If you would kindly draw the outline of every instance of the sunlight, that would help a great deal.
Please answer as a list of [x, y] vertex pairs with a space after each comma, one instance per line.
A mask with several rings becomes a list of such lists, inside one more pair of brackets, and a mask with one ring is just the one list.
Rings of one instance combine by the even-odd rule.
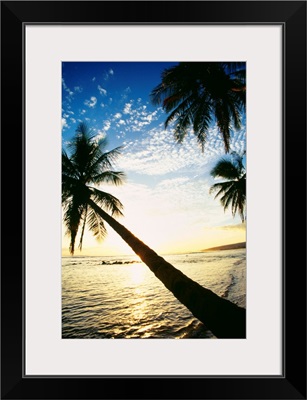
[[134, 265], [129, 267], [130, 277], [131, 282], [135, 285], [142, 283], [145, 277], [146, 270], [142, 264], [136, 264]]

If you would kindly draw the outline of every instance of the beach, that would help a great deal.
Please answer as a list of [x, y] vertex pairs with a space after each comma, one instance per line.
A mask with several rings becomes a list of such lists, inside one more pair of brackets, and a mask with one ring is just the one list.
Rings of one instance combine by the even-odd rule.
[[[181, 339], [188, 338], [216, 338], [209, 330], [192, 315], [190, 311], [177, 300], [142, 262], [135, 256], [85, 257], [63, 257], [62, 262], [62, 338], [111, 338], [115, 339], [126, 338], [136, 339], [145, 338]], [[246, 307], [246, 250], [239, 249], [170, 255], [162, 256], [175, 267], [192, 279], [222, 297], [242, 307]]]

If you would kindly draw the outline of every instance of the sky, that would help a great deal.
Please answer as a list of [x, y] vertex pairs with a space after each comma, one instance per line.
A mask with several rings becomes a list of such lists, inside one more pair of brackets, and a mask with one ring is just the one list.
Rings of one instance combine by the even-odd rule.
[[[151, 104], [150, 93], [161, 81], [161, 74], [163, 70], [177, 64], [176, 62], [62, 62], [62, 145], [65, 149], [80, 122], [86, 122], [97, 136], [107, 137], [109, 150], [122, 145], [121, 155], [114, 166], [114, 170], [124, 172], [126, 176], [124, 186], [103, 185], [102, 189], [117, 197], [124, 205], [124, 217], [119, 218], [119, 222], [157, 252], [161, 254], [196, 252], [215, 246], [245, 241], [245, 226], [237, 215], [234, 219], [230, 210], [224, 211], [219, 200], [209, 193], [210, 186], [217, 182], [210, 175], [210, 171], [219, 159], [225, 155], [223, 142], [215, 124], [210, 128], [208, 140], [203, 153], [197, 144], [194, 134], [190, 131], [182, 144], [175, 143], [172, 126], [165, 129], [164, 123], [167, 116], [162, 107]], [[102, 242], [98, 242], [89, 231], [85, 233], [82, 252], [77, 249], [74, 255], [94, 255], [101, 256], [134, 254], [129, 246], [106, 224], [108, 231], [107, 238]], [[230, 149], [242, 153], [246, 145], [245, 118], [241, 129], [232, 131]], [[62, 229], [62, 256], [69, 255], [69, 239], [63, 224]]]

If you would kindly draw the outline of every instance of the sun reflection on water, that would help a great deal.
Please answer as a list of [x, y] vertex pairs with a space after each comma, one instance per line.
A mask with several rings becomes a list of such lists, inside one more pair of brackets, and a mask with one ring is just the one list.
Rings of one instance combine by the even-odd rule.
[[129, 268], [131, 283], [134, 283], [132, 284], [137, 285], [143, 282], [145, 277], [145, 273], [146, 271], [143, 264], [135, 264]]

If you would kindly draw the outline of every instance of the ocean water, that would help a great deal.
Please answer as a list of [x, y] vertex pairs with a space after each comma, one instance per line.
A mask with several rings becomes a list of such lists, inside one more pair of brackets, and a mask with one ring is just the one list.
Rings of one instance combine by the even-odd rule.
[[[177, 338], [216, 338], [213, 334], [182, 305], [137, 256], [119, 256], [117, 257], [63, 257], [62, 262], [62, 338], [118, 339], [123, 338], [160, 338], [164, 339]], [[162, 256], [170, 263], [189, 277], [208, 289], [242, 307], [246, 307], [246, 253], [245, 249], [219, 251]]]

